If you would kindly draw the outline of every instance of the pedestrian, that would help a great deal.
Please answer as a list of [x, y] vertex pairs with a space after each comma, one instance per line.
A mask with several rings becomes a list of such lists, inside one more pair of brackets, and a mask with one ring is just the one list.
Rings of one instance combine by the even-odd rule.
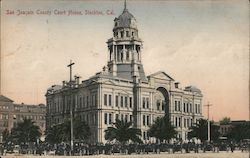
[[231, 151], [233, 154], [234, 150], [234, 146], [233, 143], [230, 144]]

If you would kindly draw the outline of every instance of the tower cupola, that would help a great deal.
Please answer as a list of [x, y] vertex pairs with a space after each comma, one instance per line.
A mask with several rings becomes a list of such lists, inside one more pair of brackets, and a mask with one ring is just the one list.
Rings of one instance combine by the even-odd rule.
[[141, 57], [142, 41], [139, 37], [138, 35], [137, 22], [135, 17], [128, 11], [126, 1], [125, 1], [124, 5], [124, 9], [121, 15], [120, 15], [114, 19], [113, 36], [112, 38], [111, 38], [107, 41], [109, 53], [109, 59], [108, 63], [109, 71], [114, 76], [116, 76], [127, 79], [132, 79], [135, 77], [137, 77], [141, 79], [146, 80], [146, 79], [141, 61]]

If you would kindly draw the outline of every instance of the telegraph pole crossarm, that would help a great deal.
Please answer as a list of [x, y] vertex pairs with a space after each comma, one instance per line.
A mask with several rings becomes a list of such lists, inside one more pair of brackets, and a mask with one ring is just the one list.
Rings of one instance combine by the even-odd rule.
[[70, 68], [70, 84], [71, 86], [72, 78], [72, 67], [75, 63], [72, 62], [72, 60], [70, 60], [70, 64], [66, 66]]

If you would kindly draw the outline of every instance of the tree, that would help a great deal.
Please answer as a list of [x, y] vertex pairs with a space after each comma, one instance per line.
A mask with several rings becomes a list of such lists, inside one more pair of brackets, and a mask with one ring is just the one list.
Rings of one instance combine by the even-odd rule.
[[[55, 125], [46, 130], [46, 141], [50, 143], [51, 144], [58, 144], [64, 141], [65, 142], [69, 142], [71, 139], [71, 123], [69, 119], [65, 119], [63, 123]], [[90, 128], [87, 123], [86, 123], [79, 118], [80, 117], [75, 117], [73, 121], [73, 125], [74, 139], [78, 141], [82, 142], [87, 140], [91, 134], [90, 132]]]
[[[188, 138], [190, 139], [195, 137], [199, 139], [203, 142], [206, 140], [207, 140], [208, 136], [208, 124], [207, 120], [203, 119], [199, 119], [197, 123], [193, 124], [195, 125], [191, 127], [191, 131], [188, 134]], [[214, 140], [218, 140], [220, 134], [219, 131], [219, 127], [215, 125], [214, 126], [214, 122], [211, 122], [210, 125], [211, 135], [210, 133], [211, 137], [211, 140], [216, 141]]]
[[171, 123], [170, 119], [168, 115], [164, 115], [166, 116], [160, 118], [158, 117], [155, 121], [154, 123], [150, 128], [148, 132], [148, 133], [150, 137], [154, 137], [161, 141], [162, 142], [163, 140], [167, 140], [168, 141], [176, 136], [177, 133], [174, 126]]
[[39, 126], [33, 124], [35, 123], [30, 119], [24, 119], [23, 122], [19, 122], [16, 127], [12, 128], [11, 133], [11, 135], [17, 144], [24, 144], [32, 142], [37, 142], [37, 139], [39, 139], [41, 135], [40, 129]]
[[237, 141], [240, 141], [244, 139], [250, 139], [250, 122], [245, 122], [247, 123], [236, 125], [232, 128], [232, 130], [227, 134], [229, 135], [227, 135], [229, 139]]
[[5, 129], [2, 133], [3, 138], [2, 136], [3, 139], [1, 140], [5, 143], [7, 143], [8, 142], [10, 138], [10, 134], [8, 130], [9, 129]]
[[51, 144], [58, 144], [62, 142], [62, 135], [63, 133], [62, 128], [63, 130], [62, 126], [63, 126], [62, 124], [58, 124], [58, 125], [53, 126], [50, 128], [46, 130], [45, 135], [46, 133], [46, 139], [45, 137], [46, 142], [50, 143]]
[[12, 138], [10, 132], [9, 133], [8, 129], [5, 129], [2, 133], [2, 139], [3, 145], [4, 147], [9, 149], [13, 148], [12, 143]]
[[82, 142], [87, 140], [91, 134], [90, 129], [90, 128], [86, 122], [85, 121], [81, 121], [81, 120], [78, 116], [74, 121], [74, 138], [79, 141]]
[[220, 125], [228, 125], [231, 121], [230, 117], [224, 117], [223, 119], [219, 121], [220, 123]]
[[108, 127], [105, 131], [105, 139], [111, 141], [116, 140], [122, 144], [123, 145], [124, 145], [130, 140], [134, 142], [141, 143], [142, 143], [142, 140], [140, 138], [141, 134], [141, 130], [136, 128], [130, 127], [132, 126], [132, 122], [128, 122], [121, 120], [117, 119], [115, 123], [114, 122], [114, 127]]

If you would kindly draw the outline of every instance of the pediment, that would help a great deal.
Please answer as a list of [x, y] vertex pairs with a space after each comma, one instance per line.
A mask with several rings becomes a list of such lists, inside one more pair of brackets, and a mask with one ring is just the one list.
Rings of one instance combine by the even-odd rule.
[[102, 81], [102, 83], [109, 84], [116, 85], [115, 82], [114, 82], [111, 80], [107, 80], [109, 79]]
[[174, 81], [174, 79], [164, 72], [160, 71], [158, 72], [157, 72], [149, 76], [150, 77], [163, 80]]

